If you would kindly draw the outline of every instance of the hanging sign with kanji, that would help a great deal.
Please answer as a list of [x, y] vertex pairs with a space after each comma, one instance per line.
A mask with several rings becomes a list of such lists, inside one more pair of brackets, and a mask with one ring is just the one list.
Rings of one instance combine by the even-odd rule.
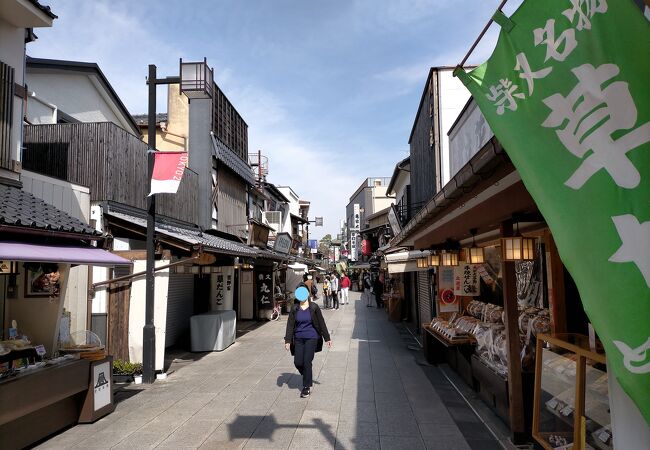
[[471, 92], [495, 134], [507, 152], [551, 229], [563, 262], [577, 284], [584, 307], [606, 349], [609, 367], [650, 424], [650, 35], [650, 25], [632, 0], [526, 0], [510, 18], [499, 12], [493, 18], [502, 28], [496, 48], [488, 61], [470, 72], [455, 71]]

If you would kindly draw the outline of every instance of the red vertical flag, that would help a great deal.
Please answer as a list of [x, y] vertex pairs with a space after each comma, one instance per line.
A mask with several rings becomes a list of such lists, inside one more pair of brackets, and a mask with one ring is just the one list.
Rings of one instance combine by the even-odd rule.
[[180, 184], [188, 159], [187, 152], [156, 152], [154, 155], [154, 167], [150, 187], [150, 195], [161, 193], [176, 193]]

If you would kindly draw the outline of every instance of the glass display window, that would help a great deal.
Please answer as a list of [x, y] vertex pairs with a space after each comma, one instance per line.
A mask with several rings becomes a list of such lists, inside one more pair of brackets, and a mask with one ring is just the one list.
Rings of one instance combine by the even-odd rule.
[[609, 450], [613, 448], [605, 355], [590, 347], [588, 337], [574, 334], [549, 335], [540, 334], [537, 341], [533, 430], [533, 437], [547, 450], [581, 450], [594, 449]]

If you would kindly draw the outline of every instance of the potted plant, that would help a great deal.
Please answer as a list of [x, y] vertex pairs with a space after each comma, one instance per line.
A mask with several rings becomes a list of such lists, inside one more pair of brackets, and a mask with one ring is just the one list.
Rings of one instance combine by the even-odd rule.
[[142, 374], [143, 368], [142, 363], [133, 363], [133, 374], [134, 384], [141, 384], [142, 382]]
[[113, 362], [113, 378], [114, 382], [119, 383], [126, 383], [134, 381], [134, 376], [139, 376], [141, 383], [142, 379], [142, 363], [133, 363], [120, 359], [115, 359]]

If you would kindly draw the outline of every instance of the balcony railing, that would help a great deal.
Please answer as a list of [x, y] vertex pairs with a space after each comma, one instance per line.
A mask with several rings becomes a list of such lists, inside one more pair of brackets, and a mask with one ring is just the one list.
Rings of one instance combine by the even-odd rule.
[[[60, 179], [90, 188], [91, 201], [111, 200], [145, 210], [148, 191], [147, 144], [111, 122], [100, 122], [25, 126], [25, 148], [22, 161], [24, 169]], [[198, 188], [198, 175], [187, 168], [177, 194], [157, 194], [157, 213], [196, 224], [198, 220], [196, 195]]]

